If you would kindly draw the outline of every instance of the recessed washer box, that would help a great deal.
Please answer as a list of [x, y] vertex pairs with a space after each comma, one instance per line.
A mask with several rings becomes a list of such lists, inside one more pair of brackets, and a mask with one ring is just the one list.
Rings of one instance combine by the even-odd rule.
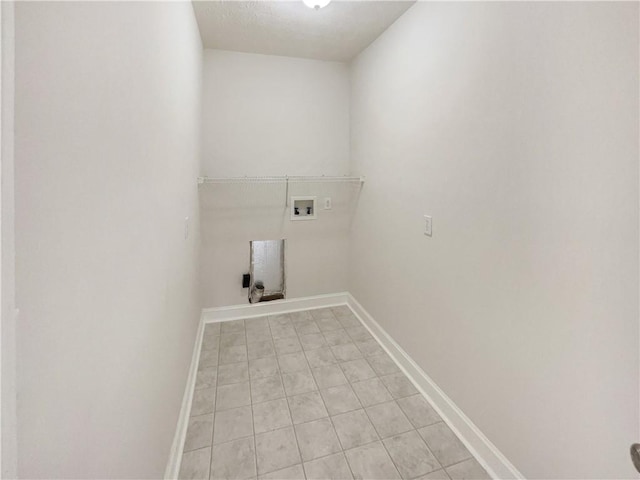
[[316, 213], [316, 196], [292, 196], [290, 204], [291, 206], [291, 221], [304, 220], [314, 220], [317, 218]]

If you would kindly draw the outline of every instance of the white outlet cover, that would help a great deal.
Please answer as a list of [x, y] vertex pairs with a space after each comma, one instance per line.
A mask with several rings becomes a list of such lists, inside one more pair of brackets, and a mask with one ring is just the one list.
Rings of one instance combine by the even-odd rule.
[[424, 234], [431, 237], [432, 235], [432, 217], [427, 215], [424, 215]]
[[324, 198], [324, 208], [325, 210], [329, 210], [332, 209], [332, 202], [331, 197], [328, 197]]

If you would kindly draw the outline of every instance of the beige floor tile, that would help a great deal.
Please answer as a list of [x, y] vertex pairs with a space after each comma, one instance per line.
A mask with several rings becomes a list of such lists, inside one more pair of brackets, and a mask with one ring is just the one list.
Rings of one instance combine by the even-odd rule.
[[401, 478], [396, 468], [383, 445], [379, 442], [375, 442], [361, 447], [350, 450], [345, 453], [347, 460], [356, 479], [381, 480], [389, 480]]
[[347, 335], [346, 330], [342, 329], [338, 329], [340, 330], [335, 330], [323, 333], [326, 341], [329, 346], [334, 346], [352, 343], [351, 338]]
[[326, 341], [322, 333], [311, 333], [313, 334], [300, 335], [300, 342], [304, 350], [311, 350], [319, 348], [326, 347], [327, 345]]
[[325, 347], [316, 349], [307, 351], [305, 353], [309, 366], [313, 368], [320, 367], [335, 364], [338, 362], [333, 355], [329, 347]]
[[187, 452], [183, 454], [180, 466], [180, 470], [178, 476], [179, 480], [208, 480], [211, 454], [211, 448], [209, 447], [199, 449]]
[[346, 344], [338, 345], [331, 347], [332, 352], [336, 358], [340, 362], [345, 362], [363, 357], [363, 356], [359, 349], [355, 345], [354, 343], [348, 343]]
[[349, 328], [362, 325], [358, 319], [355, 315], [351, 314], [347, 315], [341, 316], [336, 317], [343, 328]]
[[341, 363], [340, 365], [346, 377], [351, 383], [364, 380], [371, 378], [376, 377], [376, 374], [364, 358]]
[[449, 476], [444, 469], [440, 469], [420, 477], [416, 478], [415, 480], [450, 480]]
[[304, 467], [306, 474], [307, 480], [350, 480], [353, 478], [351, 471], [344, 455], [344, 453], [339, 453], [314, 460], [309, 462], [305, 462]]
[[273, 400], [284, 397], [285, 393], [280, 375], [270, 376], [251, 380], [251, 397], [254, 404], [270, 400]]
[[398, 400], [397, 402], [400, 407], [407, 416], [414, 426], [416, 428], [427, 426], [442, 421], [442, 420], [435, 410], [421, 394], [406, 397]]
[[251, 396], [248, 382], [232, 384], [217, 387], [216, 407], [216, 411], [219, 411], [251, 404]]
[[316, 333], [320, 333], [318, 326], [315, 321], [309, 319], [309, 320], [300, 321], [293, 324], [296, 330], [298, 335], [302, 335]]
[[315, 390], [317, 390], [316, 384], [310, 371], [297, 371], [299, 372], [288, 373], [282, 375], [284, 386], [287, 396], [291, 396]]
[[288, 402], [294, 424], [304, 423], [322, 418], [327, 417], [328, 413], [319, 392], [314, 391], [290, 397], [289, 396]]
[[379, 378], [372, 378], [363, 381], [352, 383], [351, 385], [358, 398], [363, 406], [367, 407], [386, 402], [391, 401], [392, 397], [382, 382]]
[[455, 464], [472, 457], [470, 453], [464, 445], [447, 425], [444, 422], [440, 422], [420, 429], [419, 433], [442, 466], [446, 467]]
[[221, 323], [222, 322], [217, 322], [219, 323], [209, 323], [205, 324], [204, 330], [204, 334], [205, 336], [209, 336], [220, 335], [221, 327], [220, 329]]
[[338, 320], [334, 318], [326, 318], [317, 320], [315, 320], [321, 332], [328, 332], [340, 329], [342, 329], [342, 327]]
[[213, 441], [214, 445], [253, 435], [253, 430], [252, 411], [250, 406], [245, 406], [215, 413], [215, 418], [213, 436]]
[[184, 447], [183, 451], [185, 452], [210, 446], [211, 442], [213, 425], [213, 414], [190, 417], [188, 424]]
[[391, 394], [395, 399], [399, 399], [417, 394], [418, 392], [412, 382], [402, 373], [398, 373], [381, 377], [381, 379]]
[[299, 446], [303, 461], [308, 461], [336, 453], [341, 451], [341, 446], [331, 421], [328, 417], [310, 422], [296, 425], [295, 429], [297, 440]]
[[234, 346], [224, 347], [220, 349], [219, 364], [226, 364], [242, 362], [247, 362], [248, 359], [247, 354], [247, 349], [246, 345], [238, 345]]
[[312, 373], [317, 384], [320, 389], [346, 384], [349, 383], [347, 379], [339, 365], [331, 365], [327, 366], [312, 369]]
[[473, 458], [472, 458], [446, 468], [446, 471], [452, 480], [488, 480], [491, 478], [481, 465]]
[[197, 372], [195, 386], [195, 390], [207, 388], [216, 387], [217, 383], [217, 367], [210, 367], [208, 368], [203, 368]]
[[378, 436], [374, 428], [364, 410], [360, 409], [331, 417], [333, 423], [339, 439], [342, 446], [345, 450], [360, 446], [378, 440]]
[[212, 448], [211, 467], [211, 480], [218, 479], [246, 479], [256, 476], [256, 457], [253, 437], [248, 437], [217, 445]]
[[386, 353], [382, 353], [377, 355], [367, 356], [367, 361], [378, 375], [382, 376], [396, 373], [401, 372], [399, 368], [395, 363]]
[[332, 308], [321, 308], [319, 309], [314, 309], [309, 311], [314, 319], [314, 320], [325, 319], [331, 319], [335, 318], [335, 317], [331, 309]]
[[192, 401], [190, 416], [195, 416], [202, 415], [215, 412], [214, 411], [216, 400], [216, 388], [210, 388], [206, 389], [195, 390]]
[[440, 465], [417, 432], [415, 430], [382, 440], [401, 475], [405, 479], [411, 479], [431, 472], [440, 469]]
[[290, 373], [303, 370], [308, 370], [309, 366], [305, 354], [301, 351], [298, 352], [279, 356], [278, 360], [280, 367], [281, 373]]
[[220, 331], [222, 335], [227, 334], [240, 333], [244, 333], [245, 327], [244, 320], [236, 320], [234, 321], [229, 321], [221, 322], [221, 326]]
[[309, 310], [303, 310], [305, 311], [291, 312], [289, 315], [291, 320], [294, 324], [297, 322], [307, 320], [312, 320], [313, 318]]
[[[371, 338], [371, 339], [360, 342], [355, 342], [356, 346], [362, 353], [366, 357], [378, 355], [385, 354], [384, 350], [378, 343], [375, 339]], [[388, 373], [393, 373], [392, 371]]]
[[255, 379], [273, 376], [279, 374], [279, 366], [276, 357], [266, 357], [257, 359], [249, 360], [249, 374], [251, 379]]
[[291, 337], [297, 337], [297, 332], [291, 323], [284, 325], [275, 325], [271, 327], [271, 332], [274, 339], [286, 338]]
[[280, 470], [301, 463], [299, 452], [294, 433], [293, 427], [286, 428], [261, 434], [255, 436], [258, 468], [258, 474], [260, 475]]
[[233, 346], [246, 345], [246, 336], [244, 332], [239, 333], [235, 333], [223, 334], [220, 338], [220, 347], [221, 349]]
[[348, 335], [352, 338], [354, 342], [363, 342], [369, 340], [373, 338], [367, 329], [360, 325], [358, 326], [346, 328]]
[[305, 476], [304, 471], [302, 465], [298, 464], [290, 467], [263, 475], [257, 477], [261, 480], [305, 480]]
[[216, 348], [215, 350], [205, 350], [201, 351], [199, 359], [198, 367], [199, 371], [206, 368], [215, 367], [218, 365], [219, 356], [219, 352]]
[[248, 356], [249, 360], [267, 357], [275, 356], [275, 348], [273, 343], [271, 339], [253, 342], [247, 345]]
[[330, 415], [335, 415], [362, 408], [361, 404], [352, 389], [348, 384], [322, 389], [320, 393], [325, 403], [327, 409]]
[[248, 365], [246, 362], [240, 362], [238, 363], [220, 365], [218, 368], [218, 386], [236, 383], [246, 382], [249, 380]]
[[262, 433], [286, 427], [292, 425], [292, 421], [287, 401], [284, 397], [280, 399], [274, 400], [252, 405], [253, 411], [254, 430], [256, 435]]
[[276, 354], [280, 356], [293, 353], [302, 351], [302, 347], [297, 337], [290, 337], [288, 338], [282, 338], [274, 340]]
[[397, 404], [393, 401], [366, 408], [366, 412], [381, 438], [384, 438], [406, 432], [413, 429], [413, 427]]

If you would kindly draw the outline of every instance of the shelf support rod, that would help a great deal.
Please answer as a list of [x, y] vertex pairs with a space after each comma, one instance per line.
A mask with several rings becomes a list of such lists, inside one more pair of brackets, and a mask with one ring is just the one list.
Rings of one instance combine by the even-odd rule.
[[286, 182], [285, 201], [285, 207], [287, 207], [289, 206], [288, 202], [289, 196], [289, 178], [286, 174], [285, 179], [286, 177]]

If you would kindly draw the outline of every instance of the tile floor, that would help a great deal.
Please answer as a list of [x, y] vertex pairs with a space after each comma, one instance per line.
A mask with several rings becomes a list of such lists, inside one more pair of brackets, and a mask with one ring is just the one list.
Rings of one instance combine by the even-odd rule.
[[488, 475], [347, 306], [342, 306], [206, 325], [180, 472], [180, 479], [485, 479]]

